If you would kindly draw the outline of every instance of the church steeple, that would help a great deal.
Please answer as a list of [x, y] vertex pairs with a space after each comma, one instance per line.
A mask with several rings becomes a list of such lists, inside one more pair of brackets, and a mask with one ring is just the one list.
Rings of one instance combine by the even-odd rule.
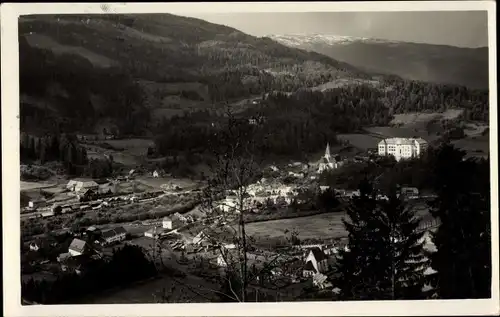
[[328, 142], [325, 150], [325, 154], [324, 157], [329, 159], [331, 155], [330, 154], [330, 147]]

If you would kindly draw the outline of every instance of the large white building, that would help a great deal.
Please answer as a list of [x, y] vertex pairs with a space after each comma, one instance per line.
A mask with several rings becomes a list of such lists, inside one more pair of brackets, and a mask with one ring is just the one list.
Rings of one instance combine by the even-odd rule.
[[399, 161], [402, 159], [408, 159], [418, 157], [427, 149], [428, 145], [427, 141], [421, 138], [389, 138], [383, 140], [379, 142], [378, 147], [378, 152], [380, 156], [390, 155], [394, 156], [397, 161]]

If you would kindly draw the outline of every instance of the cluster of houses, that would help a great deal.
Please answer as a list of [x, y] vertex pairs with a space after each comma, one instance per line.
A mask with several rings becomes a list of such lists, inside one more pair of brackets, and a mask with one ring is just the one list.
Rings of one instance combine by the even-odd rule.
[[[93, 226], [87, 228], [82, 237], [73, 238], [66, 252], [60, 253], [57, 257], [57, 261], [60, 265], [62, 271], [72, 270], [77, 273], [81, 273], [81, 270], [87, 261], [94, 258], [101, 258], [103, 254], [101, 250], [102, 247], [110, 246], [125, 240], [127, 236], [127, 231], [122, 227], [118, 227], [101, 230]], [[37, 252], [43, 247], [48, 247], [53, 248], [57, 246], [57, 242], [53, 241], [36, 240], [30, 243], [29, 247], [31, 251]]]
[[143, 234], [145, 235], [143, 236], [154, 239], [159, 239], [173, 232], [177, 232], [175, 228], [179, 229], [181, 227], [194, 221], [194, 218], [190, 215], [185, 216], [177, 212], [169, 217], [164, 217], [160, 220], [148, 220], [143, 222], [143, 225], [153, 226]]

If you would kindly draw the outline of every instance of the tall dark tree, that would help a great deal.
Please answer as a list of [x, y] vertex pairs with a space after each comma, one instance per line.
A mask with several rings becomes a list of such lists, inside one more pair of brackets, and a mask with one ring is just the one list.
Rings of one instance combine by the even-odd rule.
[[374, 215], [376, 208], [376, 202], [373, 198], [367, 182], [363, 181], [360, 185], [360, 196], [354, 198], [352, 203], [346, 211], [349, 219], [342, 219], [348, 234], [349, 241], [347, 246], [347, 250], [340, 250], [338, 255], [337, 268], [339, 276], [336, 280], [335, 286], [341, 289], [340, 298], [344, 300], [359, 300], [378, 299], [377, 278], [373, 275], [371, 270], [374, 265], [372, 260], [377, 254], [378, 243], [372, 237], [378, 224], [374, 220]]
[[337, 266], [339, 276], [335, 285], [341, 289], [340, 298], [346, 300], [373, 300], [416, 299], [421, 298], [424, 284], [423, 272], [425, 268], [425, 261], [423, 249], [422, 233], [418, 232], [420, 219], [416, 217], [414, 211], [406, 207], [402, 201], [393, 194], [388, 202], [377, 202], [374, 198], [371, 184], [365, 180], [360, 185], [360, 197], [355, 198], [351, 206], [347, 211], [349, 219], [343, 221], [347, 231], [349, 240], [346, 250], [340, 250]]
[[438, 198], [430, 204], [432, 215], [440, 220], [441, 224], [438, 230], [433, 236], [433, 241], [438, 251], [430, 255], [432, 268], [437, 272], [431, 276], [431, 284], [434, 288], [439, 299], [489, 298], [491, 294], [491, 239], [490, 206], [489, 173], [485, 172], [489, 165], [487, 161], [477, 162], [469, 159], [465, 160], [465, 153], [455, 148], [451, 145], [446, 144], [441, 147], [436, 155], [434, 165], [435, 185]]
[[380, 211], [378, 215], [381, 219], [380, 232], [383, 238], [380, 247], [381, 260], [379, 263], [380, 272], [384, 279], [380, 286], [384, 291], [389, 299], [423, 299], [423, 290], [425, 283], [424, 272], [428, 265], [428, 261], [424, 253], [424, 232], [418, 229], [422, 218], [416, 216], [415, 210], [404, 203], [401, 197], [396, 197], [394, 191], [387, 202], [382, 201]]

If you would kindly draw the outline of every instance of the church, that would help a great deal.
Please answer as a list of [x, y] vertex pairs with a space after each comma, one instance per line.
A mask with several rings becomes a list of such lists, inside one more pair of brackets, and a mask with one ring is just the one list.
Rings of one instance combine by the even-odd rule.
[[331, 156], [329, 143], [327, 145], [325, 151], [325, 153], [318, 163], [318, 173], [321, 173], [326, 170], [330, 170], [335, 169], [339, 167], [339, 163], [335, 158]]

